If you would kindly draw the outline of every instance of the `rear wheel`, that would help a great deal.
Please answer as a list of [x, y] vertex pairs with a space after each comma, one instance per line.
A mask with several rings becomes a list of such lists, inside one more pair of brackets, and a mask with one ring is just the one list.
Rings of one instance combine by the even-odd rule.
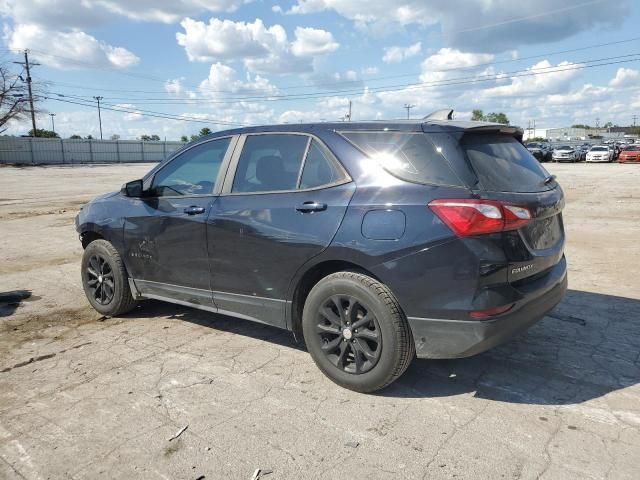
[[100, 239], [94, 241], [87, 246], [83, 254], [81, 271], [83, 288], [88, 299], [93, 308], [100, 313], [107, 316], [116, 316], [126, 313], [134, 308], [137, 304], [131, 293], [128, 281], [128, 275], [119, 254], [112, 244], [105, 240]]
[[323, 373], [336, 383], [346, 388], [361, 392], [371, 392], [384, 388], [402, 375], [415, 355], [415, 347], [407, 321], [396, 299], [387, 287], [369, 276], [356, 272], [339, 272], [323, 278], [310, 292], [304, 306], [302, 323], [305, 342], [313, 359]]

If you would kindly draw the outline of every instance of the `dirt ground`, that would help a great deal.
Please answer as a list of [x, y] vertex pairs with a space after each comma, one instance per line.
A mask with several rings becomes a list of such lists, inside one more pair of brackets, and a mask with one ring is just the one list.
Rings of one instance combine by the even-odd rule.
[[547, 165], [563, 186], [568, 201], [565, 211], [570, 290], [562, 304], [526, 334], [494, 350], [469, 359], [450, 361], [416, 360], [402, 379], [377, 395], [361, 395], [337, 387], [321, 374], [303, 348], [289, 334], [274, 328], [158, 302], [147, 302], [125, 318], [105, 319], [89, 308], [79, 282], [81, 247], [72, 223], [79, 206], [99, 193], [117, 189], [125, 181], [140, 177], [150, 165], [0, 168], [0, 293], [6, 296], [0, 302], [0, 479], [90, 478], [248, 479], [260, 468], [266, 479], [439, 478], [588, 478], [638, 479], [640, 466], [640, 165]]

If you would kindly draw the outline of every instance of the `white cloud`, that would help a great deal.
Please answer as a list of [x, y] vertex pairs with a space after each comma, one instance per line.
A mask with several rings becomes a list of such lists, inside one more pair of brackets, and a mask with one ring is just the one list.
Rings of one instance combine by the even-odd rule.
[[[69, 69], [87, 67], [112, 66], [118, 68], [124, 68], [132, 66], [138, 63], [139, 59], [136, 55], [122, 47], [114, 47], [98, 40], [92, 36], [77, 30], [66, 32], [51, 31], [34, 24], [19, 24], [13, 29], [6, 29], [5, 38], [10, 49], [15, 51], [32, 48], [32, 57], [47, 65], [57, 68]], [[42, 52], [42, 45], [46, 45], [46, 52]]]
[[171, 79], [167, 80], [164, 85], [166, 92], [170, 95], [177, 97], [185, 97], [190, 99], [194, 99], [196, 97], [196, 93], [191, 90], [187, 89], [184, 84], [185, 77], [179, 77], [181, 78]]
[[312, 58], [337, 50], [338, 46], [330, 32], [311, 28], [296, 28], [295, 39], [292, 43], [288, 41], [287, 34], [283, 27], [277, 24], [268, 27], [258, 18], [252, 23], [211, 18], [208, 23], [187, 18], [180, 23], [185, 31], [176, 33], [178, 44], [184, 47], [190, 61], [215, 61], [219, 60], [240, 61], [251, 71], [261, 73], [290, 73], [310, 71], [312, 67]]
[[450, 48], [443, 48], [426, 58], [421, 64], [421, 70], [420, 81], [432, 84], [454, 79], [468, 78], [474, 75], [481, 75], [484, 73], [479, 71], [481, 66], [494, 60], [494, 54], [485, 54], [466, 52]]
[[[520, 96], [530, 94], [548, 94], [559, 93], [568, 89], [571, 81], [579, 75], [579, 70], [572, 68], [579, 65], [564, 61], [554, 66], [546, 59], [535, 64], [526, 70], [532, 74], [525, 73], [520, 76], [512, 76], [508, 84], [482, 90], [481, 95], [487, 97], [503, 96], [501, 97]], [[537, 75], [532, 73], [543, 73]]]
[[246, 82], [236, 78], [236, 71], [232, 68], [219, 62], [211, 65], [208, 77], [200, 83], [199, 88], [200, 92], [205, 96], [218, 99], [223, 97], [223, 93], [252, 96], [266, 96], [278, 94], [278, 89], [265, 78], [259, 75], [252, 76], [247, 75]]
[[12, 18], [15, 23], [33, 23], [61, 30], [72, 28], [86, 28], [112, 21], [116, 15], [135, 20], [168, 23], [173, 23], [186, 16], [193, 16], [203, 12], [231, 12], [251, 0], [98, 0], [94, 1], [82, 0], [3, 0], [0, 4], [0, 14]]
[[633, 86], [638, 86], [640, 81], [640, 72], [637, 70], [625, 68], [618, 68], [615, 77], [609, 82], [609, 86], [617, 88], [623, 88]]
[[291, 46], [291, 50], [294, 55], [301, 57], [321, 55], [335, 51], [339, 48], [339, 44], [335, 41], [331, 32], [319, 29], [311, 28], [297, 27], [295, 30], [295, 40]]
[[421, 41], [407, 47], [403, 47], [395, 46], [384, 48], [384, 55], [382, 60], [386, 63], [399, 63], [406, 59], [410, 58], [417, 55], [421, 53], [422, 47]]
[[615, 27], [630, 13], [631, 0], [619, 0], [615, 2], [607, 2], [607, 14], [603, 15], [603, 2], [580, 2], [564, 5], [556, 0], [538, 0], [534, 2], [514, 2], [503, 0], [468, 0], [462, 2], [435, 0], [375, 0], [298, 0], [286, 13], [293, 14], [304, 14], [332, 10], [355, 23], [356, 27], [363, 29], [372, 29], [381, 34], [409, 25], [419, 26], [440, 24], [443, 35], [449, 45], [466, 50], [495, 52], [510, 50], [519, 45], [542, 43], [561, 40], [596, 27]]

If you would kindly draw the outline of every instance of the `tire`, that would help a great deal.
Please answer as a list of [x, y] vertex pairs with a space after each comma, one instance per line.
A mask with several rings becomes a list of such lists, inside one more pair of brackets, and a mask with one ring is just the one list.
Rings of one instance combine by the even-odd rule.
[[89, 302], [94, 309], [105, 316], [117, 316], [131, 311], [138, 303], [133, 297], [128, 282], [128, 277], [125, 267], [119, 254], [112, 244], [105, 240], [100, 239], [92, 242], [85, 248], [82, 260], [81, 273], [83, 288]]
[[[318, 282], [311, 290], [304, 305], [302, 321], [303, 334], [307, 348], [317, 366], [331, 380], [342, 387], [363, 393], [377, 391], [389, 385], [404, 373], [415, 356], [415, 346], [407, 320], [396, 298], [385, 285], [362, 273], [350, 271], [344, 271], [329, 275]], [[352, 329], [351, 325], [360, 327]]]

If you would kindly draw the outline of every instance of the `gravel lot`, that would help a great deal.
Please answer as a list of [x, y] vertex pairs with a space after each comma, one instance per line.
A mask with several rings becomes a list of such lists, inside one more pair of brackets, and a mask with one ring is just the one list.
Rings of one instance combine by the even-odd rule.
[[[93, 478], [250, 479], [257, 468], [273, 471], [264, 479], [359, 478], [639, 478], [640, 458], [640, 165], [548, 164], [563, 186], [567, 197], [565, 216], [571, 288], [565, 300], [544, 320], [510, 343], [474, 358], [451, 361], [416, 360], [399, 382], [377, 395], [361, 395], [337, 387], [319, 372], [302, 346], [295, 343], [290, 334], [273, 328], [158, 302], [147, 302], [125, 318], [103, 319], [87, 305], [79, 280], [80, 245], [72, 223], [79, 206], [95, 195], [118, 188], [124, 181], [140, 177], [150, 165], [0, 168], [0, 293], [27, 289], [32, 295], [18, 304], [0, 304], [0, 478]], [[187, 429], [176, 439], [168, 440], [187, 425]]]

